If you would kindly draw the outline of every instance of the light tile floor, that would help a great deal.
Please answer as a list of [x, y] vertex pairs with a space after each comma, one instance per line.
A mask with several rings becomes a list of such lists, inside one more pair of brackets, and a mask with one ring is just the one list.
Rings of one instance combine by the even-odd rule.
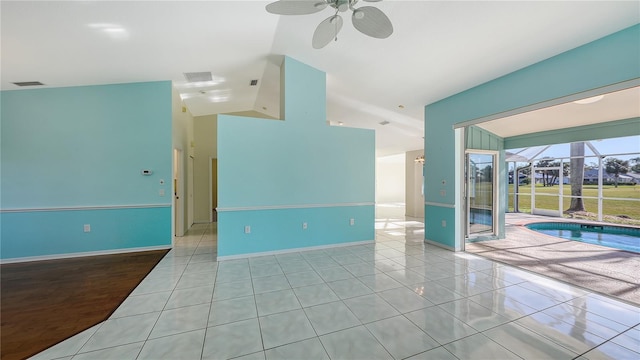
[[640, 308], [566, 284], [466, 253], [455, 253], [423, 243], [423, 223], [390, 213], [377, 221], [375, 243], [228, 261], [216, 262], [216, 224], [195, 225], [143, 281], [109, 319], [37, 355], [36, 359], [442, 359], [640, 359]]

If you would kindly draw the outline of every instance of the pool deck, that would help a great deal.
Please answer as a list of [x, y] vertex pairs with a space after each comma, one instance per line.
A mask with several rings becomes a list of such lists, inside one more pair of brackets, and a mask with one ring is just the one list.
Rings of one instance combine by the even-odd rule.
[[529, 230], [522, 225], [534, 222], [551, 221], [594, 223], [586, 221], [523, 214], [507, 213], [506, 218], [506, 238], [466, 244], [466, 251], [572, 284], [640, 306], [640, 254], [601, 246], [563, 239]]

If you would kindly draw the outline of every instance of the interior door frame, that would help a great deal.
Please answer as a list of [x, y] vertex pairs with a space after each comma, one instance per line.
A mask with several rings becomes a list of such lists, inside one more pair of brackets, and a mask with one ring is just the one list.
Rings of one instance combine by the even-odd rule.
[[[213, 175], [213, 160], [216, 160], [216, 167], [218, 158], [216, 157], [209, 157], [209, 212], [210, 216], [209, 217], [209, 222], [214, 222], [218, 218], [214, 219], [213, 198], [213, 186], [214, 182]], [[217, 186], [217, 177], [215, 180], [216, 188]], [[216, 191], [216, 200], [217, 198], [217, 189]], [[217, 172], [216, 170], [216, 174], [217, 176]]]
[[194, 157], [190, 155], [187, 159], [188, 163], [187, 164], [187, 199], [188, 203], [187, 222], [187, 227], [190, 228], [194, 223], [194, 212], [195, 214], [194, 206], [194, 202], [195, 202], [193, 194], [194, 194], [194, 172], [195, 166], [194, 161]]
[[173, 163], [171, 184], [172, 198], [172, 210], [173, 208], [172, 219], [173, 227], [172, 237], [178, 236], [179, 237], [184, 236], [184, 196], [183, 185], [184, 179], [183, 172], [184, 174], [183, 151], [179, 148], [173, 148]]

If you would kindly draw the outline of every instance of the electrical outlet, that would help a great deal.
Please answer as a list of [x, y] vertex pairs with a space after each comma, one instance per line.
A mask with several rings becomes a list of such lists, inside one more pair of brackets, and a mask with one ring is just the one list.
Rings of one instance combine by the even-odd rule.
[[164, 189], [160, 189], [159, 192], [159, 196], [165, 196], [165, 191]]
[[441, 226], [444, 227], [446, 227], [446, 221], [444, 220], [441, 221]]
[[446, 196], [446, 191], [444, 190], [440, 190], [440, 194], [442, 197]]
[[249, 226], [245, 226], [244, 229], [244, 233], [246, 234], [250, 234], [251, 232], [251, 227]]
[[90, 224], [84, 224], [83, 228], [85, 233], [91, 232], [91, 228]]
[[307, 222], [303, 222], [302, 225], [302, 229], [305, 230], [309, 227], [308, 226]]
[[350, 220], [350, 226], [354, 226], [355, 224], [355, 220], [356, 219], [352, 218]]

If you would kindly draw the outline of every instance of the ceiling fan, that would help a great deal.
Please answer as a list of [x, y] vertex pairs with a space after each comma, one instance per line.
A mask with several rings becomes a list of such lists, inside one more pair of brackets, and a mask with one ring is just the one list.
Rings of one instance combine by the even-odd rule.
[[[362, 33], [371, 37], [383, 39], [389, 37], [393, 32], [393, 27], [389, 19], [382, 11], [375, 7], [371, 6], [355, 7], [359, 0], [279, 0], [267, 5], [266, 10], [270, 13], [281, 15], [302, 15], [315, 13], [323, 10], [329, 6], [335, 10], [335, 14], [322, 21], [317, 27], [312, 38], [312, 46], [317, 49], [322, 48], [328, 44], [334, 39], [337, 40], [337, 36], [343, 25], [343, 20], [339, 13], [351, 10], [353, 26]], [[363, 0], [367, 2], [377, 2], [382, 0]]]

